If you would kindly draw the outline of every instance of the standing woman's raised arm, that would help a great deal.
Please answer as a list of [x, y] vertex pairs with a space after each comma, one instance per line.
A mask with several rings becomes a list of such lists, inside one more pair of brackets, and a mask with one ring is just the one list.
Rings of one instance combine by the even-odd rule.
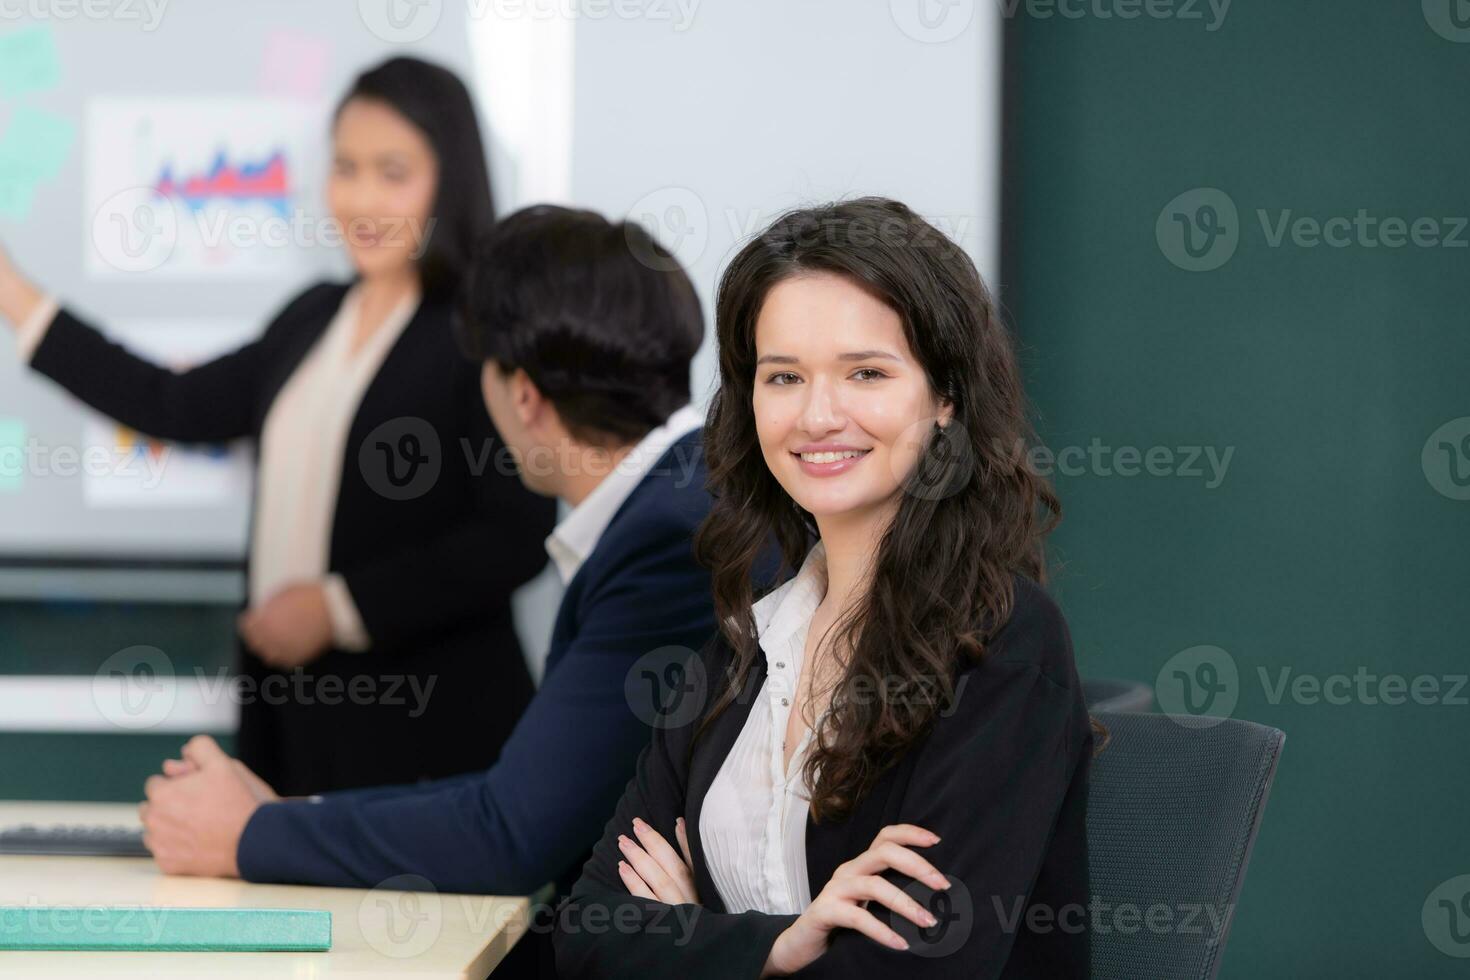
[[0, 245], [0, 319], [7, 321], [18, 333], [48, 303], [45, 295], [16, 269], [5, 248]]
[[176, 372], [138, 356], [60, 306], [49, 319], [43, 316], [55, 303], [27, 280], [0, 248], [0, 313], [18, 333], [22, 353], [34, 370], [50, 378], [86, 404], [121, 423], [152, 437], [187, 442], [219, 442], [251, 434], [266, 361], [263, 353], [280, 338], [283, 328], [317, 305], [333, 287], [315, 287], [299, 295], [276, 316], [260, 338], [232, 352], [183, 372]]

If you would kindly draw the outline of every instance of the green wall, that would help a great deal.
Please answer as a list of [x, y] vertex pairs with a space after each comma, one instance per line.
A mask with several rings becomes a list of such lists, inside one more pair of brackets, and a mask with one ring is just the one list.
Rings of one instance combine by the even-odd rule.
[[[1173, 655], [1202, 644], [1222, 648], [1237, 669], [1235, 716], [1283, 728], [1288, 739], [1224, 960], [1224, 977], [1464, 977], [1468, 965], [1431, 945], [1420, 915], [1432, 888], [1470, 870], [1470, 689], [1454, 704], [1369, 704], [1354, 691], [1343, 705], [1273, 694], [1281, 675], [1464, 675], [1470, 668], [1465, 632], [1470, 512], [1437, 439], [1426, 467], [1420, 452], [1441, 425], [1470, 415], [1469, 247], [1470, 128], [1462, 108], [1470, 83], [1470, 47], [1433, 32], [1419, 3], [1378, 0], [1236, 0], [1219, 29], [1176, 18], [1046, 20], [1021, 10], [1008, 25], [1009, 129], [1004, 297], [1017, 326], [1043, 441], [1054, 449], [1107, 444], [1114, 452], [1056, 479], [1066, 516], [1054, 539], [1055, 590], [1070, 621], [1083, 673], [1155, 680]], [[1256, 212], [1266, 210], [1272, 234], [1286, 209], [1296, 217], [1431, 218], [1459, 247], [1305, 246], [1288, 234], [1274, 248]], [[1223, 190], [1238, 211], [1236, 252], [1224, 263], [1227, 238], [1203, 258], [1210, 271], [1185, 271], [1180, 239], [1156, 234], [1166, 204], [1196, 187]], [[1219, 486], [1189, 475], [1117, 475], [1120, 446], [1234, 448]], [[1462, 473], [1470, 471], [1469, 421], [1449, 435]], [[1165, 215], [1166, 232], [1178, 229], [1174, 211], [1198, 218], [1197, 199]]]
[[[23, 799], [133, 802], [142, 800], [143, 781], [160, 770], [164, 758], [178, 758], [188, 734], [42, 733], [0, 733], [0, 758], [4, 759], [0, 799]], [[226, 751], [233, 751], [233, 737], [216, 736]]]
[[[0, 675], [93, 676], [116, 652], [138, 645], [154, 647], [166, 656], [176, 675], [190, 679], [200, 672], [211, 679], [233, 666], [234, 605], [57, 600], [44, 602], [0, 601]], [[30, 799], [132, 801], [141, 799], [143, 779], [160, 770], [163, 758], [176, 755], [189, 735], [151, 732], [0, 732], [0, 799]], [[228, 750], [234, 738], [218, 736]]]

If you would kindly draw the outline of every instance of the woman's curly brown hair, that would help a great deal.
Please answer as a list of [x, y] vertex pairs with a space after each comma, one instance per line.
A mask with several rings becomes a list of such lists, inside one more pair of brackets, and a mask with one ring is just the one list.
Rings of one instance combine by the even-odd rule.
[[[720, 381], [703, 434], [714, 506], [696, 536], [697, 555], [711, 568], [717, 621], [734, 654], [728, 685], [717, 697], [699, 731], [735, 699], [760, 653], [753, 616], [752, 573], [772, 539], [788, 567], [795, 570], [818, 538], [815, 522], [782, 488], [763, 461], [752, 408], [756, 321], [769, 290], [785, 279], [808, 274], [836, 274], [868, 291], [901, 315], [905, 337], [935, 393], [954, 407], [952, 422], [933, 429], [873, 560], [869, 590], [831, 631], [842, 665], [827, 721], [815, 734], [804, 768], [815, 819], [842, 818], [952, 701], [958, 666], [983, 657], [988, 641], [1012, 614], [1015, 572], [1044, 582], [1043, 538], [1060, 519], [1060, 502], [1047, 482], [1023, 464], [1032, 436], [1013, 344], [975, 267], [962, 249], [902, 203], [873, 197], [790, 211], [742, 248], [727, 267], [718, 289], [716, 319]], [[880, 698], [845, 695], [863, 689], [884, 692]]]

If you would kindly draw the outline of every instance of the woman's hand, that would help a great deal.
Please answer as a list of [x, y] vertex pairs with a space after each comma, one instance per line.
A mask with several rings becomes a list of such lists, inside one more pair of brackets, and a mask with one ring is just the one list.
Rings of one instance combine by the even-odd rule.
[[909, 949], [905, 940], [866, 909], [868, 901], [876, 901], [924, 928], [935, 926], [934, 916], [917, 901], [880, 874], [892, 868], [937, 889], [947, 889], [950, 883], [931, 863], [908, 848], [932, 846], [940, 839], [928, 830], [906, 823], [883, 827], [867, 851], [838, 867], [828, 883], [799, 918], [778, 937], [771, 950], [761, 976], [787, 976], [805, 967], [826, 953], [833, 929], [846, 928], [859, 931], [885, 946], [900, 950]]
[[329, 648], [333, 640], [332, 626], [323, 588], [314, 582], [289, 586], [278, 591], [263, 603], [245, 610], [237, 619], [237, 627], [247, 646], [271, 666], [281, 670], [289, 670], [313, 661]]
[[619, 862], [619, 873], [630, 894], [671, 905], [684, 904], [699, 905], [684, 820], [681, 816], [676, 822], [676, 834], [682, 855], [676, 852], [654, 828], [636, 817], [632, 826], [638, 842], [623, 835], [618, 836], [619, 846], [626, 860]]
[[0, 244], [0, 319], [7, 320], [12, 328], [18, 329], [42, 303], [44, 298], [41, 292], [22, 276], [11, 261], [4, 247]]

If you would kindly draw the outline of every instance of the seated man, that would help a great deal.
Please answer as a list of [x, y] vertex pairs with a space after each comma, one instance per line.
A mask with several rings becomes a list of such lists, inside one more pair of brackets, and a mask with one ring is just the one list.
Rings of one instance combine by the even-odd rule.
[[433, 782], [282, 800], [207, 737], [196, 737], [148, 783], [141, 811], [148, 847], [166, 873], [242, 877], [251, 881], [370, 887], [401, 873], [421, 876], [439, 891], [529, 895], [547, 882], [569, 884], [600, 835], [670, 694], [654, 690], [677, 673], [674, 648], [698, 649], [715, 630], [709, 576], [693, 557], [692, 534], [709, 509], [697, 412], [688, 403], [690, 362], [704, 335], [699, 298], [678, 263], [635, 224], [612, 224], [592, 212], [537, 206], [508, 217], [491, 234], [468, 287], [459, 329], [466, 352], [483, 362], [483, 387], [489, 412], [528, 488], [566, 501], [571, 509], [545, 543], [566, 587], [554, 626], [543, 682], [490, 770]]

